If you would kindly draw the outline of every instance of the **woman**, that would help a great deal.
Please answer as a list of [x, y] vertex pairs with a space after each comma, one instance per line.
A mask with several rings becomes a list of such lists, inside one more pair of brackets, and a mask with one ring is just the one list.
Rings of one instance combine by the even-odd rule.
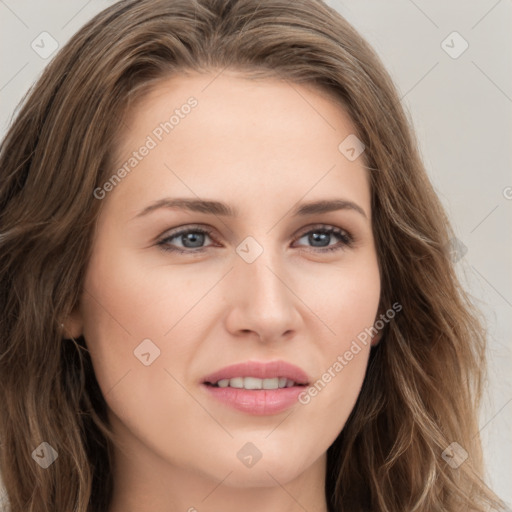
[[486, 338], [450, 263], [450, 225], [420, 161], [417, 145], [391, 80], [371, 48], [340, 15], [319, 1], [129, 0], [110, 6], [79, 31], [54, 59], [29, 95], [2, 145], [0, 199], [1, 366], [0, 467], [12, 511], [169, 511], [186, 510], [435, 511], [486, 510], [504, 505], [484, 484], [477, 414], [482, 385]]

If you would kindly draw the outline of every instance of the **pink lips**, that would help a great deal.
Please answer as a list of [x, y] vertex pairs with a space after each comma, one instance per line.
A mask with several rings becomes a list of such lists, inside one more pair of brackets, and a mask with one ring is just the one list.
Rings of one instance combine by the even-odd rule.
[[[204, 378], [201, 386], [210, 396], [223, 403], [243, 412], [255, 415], [265, 415], [276, 414], [289, 408], [298, 401], [298, 395], [307, 388], [305, 386], [309, 381], [307, 374], [301, 368], [283, 361], [274, 361], [263, 363], [252, 361], [226, 367]], [[236, 377], [253, 377], [263, 379], [267, 378], [284, 377], [293, 381], [297, 384], [291, 387], [268, 390], [247, 390], [242, 388], [216, 387], [212, 385], [222, 379], [230, 379]]]

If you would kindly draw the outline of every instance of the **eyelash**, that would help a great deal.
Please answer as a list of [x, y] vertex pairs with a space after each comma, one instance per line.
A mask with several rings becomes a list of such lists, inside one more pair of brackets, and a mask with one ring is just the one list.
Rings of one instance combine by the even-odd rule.
[[[321, 247], [317, 248], [310, 246], [313, 252], [326, 253], [333, 251], [342, 250], [353, 245], [354, 239], [350, 233], [345, 230], [333, 226], [323, 225], [318, 225], [302, 233], [297, 239], [299, 239], [311, 233], [333, 234], [338, 236], [341, 240], [340, 244], [326, 247]], [[170, 234], [156, 243], [163, 251], [181, 254], [191, 254], [204, 253], [209, 247], [203, 247], [195, 249], [190, 249], [184, 250], [174, 247], [169, 244], [170, 240], [189, 233], [199, 233], [207, 235], [214, 241], [216, 241], [213, 235], [213, 231], [202, 227], [189, 227]]]

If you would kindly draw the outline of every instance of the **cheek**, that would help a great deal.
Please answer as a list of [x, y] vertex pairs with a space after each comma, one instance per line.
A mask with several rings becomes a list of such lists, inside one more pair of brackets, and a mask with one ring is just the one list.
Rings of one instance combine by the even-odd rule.
[[133, 249], [111, 248], [99, 246], [91, 260], [85, 282], [85, 292], [83, 298], [83, 314], [92, 339], [97, 339], [107, 332], [113, 337], [112, 342], [131, 345], [145, 338], [160, 338], [171, 328], [187, 300], [186, 280], [179, 269], [145, 262]]
[[157, 347], [162, 329], [153, 304], [158, 300], [158, 295], [161, 291], [156, 280], [151, 278], [151, 274], [135, 264], [132, 259], [118, 250], [109, 252], [107, 247], [97, 246], [91, 259], [84, 283], [84, 289], [81, 308], [84, 321], [83, 333], [90, 352], [98, 382], [105, 395], [125, 374], [143, 365], [137, 360], [134, 352], [143, 340], [153, 340]]
[[[97, 380], [110, 405], [115, 408], [115, 393], [109, 393], [113, 388], [129, 390], [132, 382], [138, 385], [127, 392], [129, 396], [140, 398], [139, 403], [147, 403], [150, 395], [156, 400], [155, 390], [164, 391], [164, 387], [170, 384], [172, 389], [165, 389], [166, 393], [176, 393], [176, 389], [172, 388], [173, 381], [164, 370], [169, 369], [180, 381], [197, 347], [194, 341], [203, 339], [205, 333], [201, 332], [202, 322], [198, 320], [198, 315], [207, 315], [209, 300], [202, 301], [206, 293], [218, 280], [219, 273], [211, 270], [199, 273], [191, 266], [163, 265], [161, 259], [143, 258], [135, 251], [121, 248], [108, 245], [99, 241], [94, 251], [85, 280], [82, 301], [82, 313], [84, 320], [84, 336], [90, 351]], [[146, 366], [147, 358], [152, 362]]]
[[[346, 350], [350, 345], [350, 341], [355, 338], [366, 329], [371, 327], [375, 323], [380, 297], [380, 277], [377, 260], [374, 254], [369, 253], [346, 260], [335, 266], [320, 266], [313, 272], [303, 273], [298, 279], [302, 283], [301, 288], [302, 297], [318, 320], [320, 325], [324, 347], [326, 352]], [[306, 280], [303, 275], [308, 275]]]
[[315, 377], [314, 385], [302, 395], [301, 403], [316, 410], [312, 417], [317, 417], [321, 423], [327, 421], [336, 429], [346, 421], [357, 399], [364, 379], [371, 347], [371, 338], [375, 333], [374, 328], [380, 297], [380, 277], [377, 261], [373, 254], [365, 258], [360, 258], [356, 264], [339, 265], [336, 269], [323, 269], [315, 274], [314, 285], [312, 280], [309, 285], [310, 289], [308, 305], [321, 322], [321, 334], [315, 340], [321, 354], [318, 373]]

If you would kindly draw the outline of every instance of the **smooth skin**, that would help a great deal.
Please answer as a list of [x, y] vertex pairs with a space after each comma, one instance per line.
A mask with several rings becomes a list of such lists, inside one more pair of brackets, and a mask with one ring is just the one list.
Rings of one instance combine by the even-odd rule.
[[[181, 74], [164, 80], [130, 110], [123, 125], [115, 164], [121, 166], [171, 114], [193, 95], [198, 104], [104, 197], [79, 308], [65, 321], [68, 334], [85, 337], [100, 387], [108, 404], [110, 420], [119, 442], [115, 452], [115, 492], [110, 512], [240, 512], [327, 512], [324, 493], [327, 449], [342, 430], [360, 392], [371, 348], [369, 343], [306, 405], [298, 403], [278, 414], [258, 416], [238, 411], [211, 398], [201, 385], [204, 376], [233, 363], [282, 359], [301, 367], [314, 383], [347, 350], [360, 332], [374, 324], [378, 314], [380, 275], [372, 230], [369, 180], [362, 157], [350, 162], [338, 149], [339, 143], [356, 130], [344, 109], [322, 90], [275, 79], [249, 79], [234, 70], [197, 74]], [[140, 216], [141, 211], [163, 198], [179, 198], [219, 200], [238, 210], [238, 217], [162, 207]], [[341, 199], [359, 207], [293, 217], [294, 208], [311, 201]], [[148, 338], [161, 352], [148, 366], [133, 353]], [[262, 458], [249, 468], [236, 455], [246, 443], [254, 444]], [[248, 250], [264, 249], [251, 264], [235, 250], [248, 236], [255, 240]], [[341, 229], [342, 236], [335, 234], [313, 234], [330, 227]], [[190, 228], [192, 234], [175, 236], [176, 228]], [[212, 236], [194, 232], [197, 226], [210, 230]], [[183, 254], [164, 250], [164, 246], [189, 251]]]

